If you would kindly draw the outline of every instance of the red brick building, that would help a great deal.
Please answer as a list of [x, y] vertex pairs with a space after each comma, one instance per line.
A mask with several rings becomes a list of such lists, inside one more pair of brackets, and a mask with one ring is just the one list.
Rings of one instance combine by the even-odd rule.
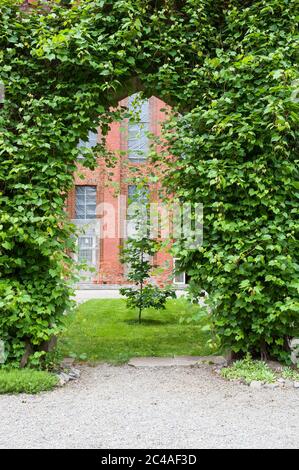
[[[116, 122], [111, 125], [107, 140], [107, 146], [109, 151], [113, 152], [118, 156], [114, 168], [108, 167], [103, 158], [99, 158], [97, 167], [94, 171], [84, 168], [78, 160], [78, 170], [74, 176], [74, 188], [69, 195], [67, 208], [70, 216], [78, 226], [85, 226], [78, 238], [76, 257], [94, 268], [95, 272], [85, 272], [81, 282], [96, 285], [119, 285], [127, 283], [124, 266], [120, 262], [120, 248], [123, 244], [126, 236], [125, 232], [130, 231], [127, 220], [128, 197], [137, 190], [136, 186], [137, 174], [145, 176], [150, 168], [147, 158], [150, 142], [148, 132], [159, 135], [161, 131], [161, 124], [165, 118], [165, 103], [156, 97], [141, 101], [134, 96], [123, 100], [119, 104], [137, 112], [138, 118], [136, 122], [132, 122], [127, 119], [122, 122]], [[155, 280], [160, 284], [174, 282], [182, 286], [185, 282], [184, 274], [173, 277], [173, 259], [166, 250], [157, 254], [152, 261], [154, 267], [164, 268], [156, 270]], [[148, 188], [150, 202], [158, 202], [158, 184], [150, 184]], [[89, 133], [89, 142], [81, 145], [92, 146], [101, 140], [100, 133], [96, 134]]]

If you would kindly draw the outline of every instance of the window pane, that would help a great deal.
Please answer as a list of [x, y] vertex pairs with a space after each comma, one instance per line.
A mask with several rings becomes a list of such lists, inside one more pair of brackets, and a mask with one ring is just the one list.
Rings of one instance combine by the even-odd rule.
[[86, 215], [86, 219], [95, 219], [96, 217], [95, 211], [91, 212], [87, 212]]
[[85, 196], [85, 188], [87, 187], [83, 186], [76, 186], [76, 196]]
[[132, 202], [139, 202], [143, 204], [147, 204], [149, 197], [149, 187], [145, 186], [141, 188], [137, 188], [137, 185], [129, 185], [128, 187], [128, 191], [129, 203]]
[[181, 273], [177, 273], [175, 276], [175, 283], [182, 284], [186, 283], [185, 282], [185, 273], [183, 272]]
[[78, 255], [78, 257], [79, 261], [84, 262], [92, 263], [92, 250], [90, 249], [80, 249]]
[[143, 221], [141, 223], [147, 225], [149, 215], [148, 211], [149, 193], [149, 188], [150, 187], [146, 186], [139, 188], [135, 185], [128, 185], [128, 198], [127, 221], [135, 221], [135, 223]]
[[97, 142], [97, 133], [95, 133], [91, 131], [89, 131], [87, 138], [87, 140], [85, 141], [81, 139], [80, 139], [78, 144], [78, 148], [84, 147], [88, 148], [92, 148], [96, 146]]
[[86, 247], [84, 248], [92, 247], [93, 241], [92, 237], [79, 237], [78, 242], [80, 249], [82, 246], [82, 248]]
[[85, 190], [87, 195], [94, 196], [96, 193], [96, 187], [94, 186], [84, 186]]
[[136, 122], [130, 121], [128, 127], [128, 158], [135, 161], [143, 161], [146, 157], [148, 153], [149, 149], [149, 140], [147, 134], [149, 127], [150, 116], [149, 109], [149, 100], [144, 100], [140, 101], [136, 100], [139, 94], [133, 94], [129, 99], [128, 106], [131, 111], [136, 114]]
[[137, 185], [129, 185], [128, 188], [128, 194], [129, 198], [133, 198], [135, 194], [137, 189]]
[[178, 259], [175, 259], [173, 260], [174, 264], [174, 283], [177, 284], [185, 284], [186, 282], [186, 277], [185, 272], [176, 272], [176, 266]]
[[76, 203], [75, 208], [76, 213], [75, 217], [78, 219], [89, 219], [96, 218], [96, 186], [76, 186]]
[[82, 205], [76, 204], [76, 218], [84, 219], [85, 217], [85, 207]]

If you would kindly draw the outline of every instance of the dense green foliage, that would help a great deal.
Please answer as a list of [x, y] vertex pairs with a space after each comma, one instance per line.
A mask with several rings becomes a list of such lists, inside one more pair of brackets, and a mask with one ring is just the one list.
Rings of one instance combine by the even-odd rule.
[[0, 394], [14, 393], [22, 393], [35, 394], [44, 391], [52, 390], [57, 384], [58, 380], [57, 376], [48, 372], [42, 371], [38, 371], [30, 369], [9, 369], [11, 370], [4, 369], [0, 369]]
[[82, 304], [68, 317], [66, 330], [63, 334], [57, 348], [66, 356], [74, 357], [78, 360], [97, 361], [112, 363], [124, 363], [133, 357], [155, 356], [160, 357], [187, 355], [207, 355], [212, 353], [207, 344], [210, 336], [208, 332], [203, 332], [202, 327], [205, 323], [205, 319], [195, 325], [179, 321], [188, 317], [198, 309], [183, 299], [169, 300], [162, 314], [154, 309], [144, 309], [142, 324], [136, 323], [135, 314], [127, 308], [124, 299], [100, 299], [98, 300], [91, 300]]
[[[204, 241], [202, 247], [194, 250], [184, 249], [184, 244], [177, 243], [176, 252], [182, 259], [182, 268], [188, 272], [196, 289], [203, 288], [209, 293], [209, 304], [212, 309], [215, 329], [223, 344], [231, 346], [236, 353], [250, 351], [265, 358], [268, 354], [285, 359], [289, 356], [287, 338], [298, 332], [299, 304], [299, 265], [298, 220], [299, 184], [298, 147], [299, 127], [298, 72], [299, 43], [298, 28], [298, 1], [247, 2], [248, 7], [241, 10], [235, 5], [226, 15], [225, 33], [214, 57], [206, 57], [198, 73], [198, 86], [201, 91], [201, 99], [192, 111], [169, 125], [168, 143], [176, 160], [170, 163], [166, 184], [168, 190], [174, 192], [181, 201], [194, 203], [199, 202], [204, 204]], [[175, 123], [178, 127], [174, 134], [172, 129]]]
[[[298, 2], [294, 0], [163, 0], [99, 0], [79, 2], [38, 2], [30, 9], [20, 8], [21, 0], [0, 0], [0, 80], [5, 86], [5, 102], [0, 111], [0, 337], [5, 340], [9, 361], [20, 361], [25, 351], [39, 355], [44, 343], [60, 331], [63, 312], [70, 307], [72, 268], [67, 252], [73, 245], [73, 227], [67, 222], [64, 212], [66, 195], [72, 185], [72, 177], [78, 155], [77, 141], [99, 125], [105, 135], [110, 121], [121, 117], [121, 112], [110, 112], [110, 106], [126, 95], [144, 88], [147, 95], [155, 94], [186, 112], [170, 139], [171, 153], [181, 158], [174, 166], [170, 182], [183, 200], [202, 202], [205, 207], [205, 243], [203, 249], [180, 253], [190, 275], [210, 293], [219, 331], [236, 350], [257, 349], [269, 344], [273, 353], [278, 354], [298, 315], [297, 173], [296, 142], [298, 131], [298, 103], [290, 99], [293, 80], [298, 79]], [[96, 154], [100, 152], [105, 158], [104, 141], [95, 148], [82, 150], [85, 164], [93, 169]]]

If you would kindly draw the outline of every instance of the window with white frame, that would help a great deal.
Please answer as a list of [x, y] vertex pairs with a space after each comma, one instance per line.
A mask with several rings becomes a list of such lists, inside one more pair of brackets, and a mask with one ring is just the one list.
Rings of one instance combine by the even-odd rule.
[[96, 219], [96, 186], [91, 186], [83, 185], [81, 186], [76, 186], [76, 192], [75, 215], [75, 219]]
[[95, 260], [94, 259], [95, 248], [94, 243], [95, 237], [89, 236], [81, 236], [79, 237], [78, 238], [78, 261], [80, 262], [84, 262], [89, 265], [93, 264]]
[[150, 129], [150, 118], [149, 99], [141, 100], [138, 98], [139, 94], [138, 93], [129, 97], [128, 102], [128, 109], [136, 116], [136, 120], [133, 116], [129, 121], [128, 126], [128, 156], [129, 160], [139, 163], [143, 162], [146, 160], [149, 149], [149, 139], [147, 134]]
[[77, 240], [77, 245], [76, 260], [80, 263], [84, 263], [80, 270], [80, 282], [89, 282], [93, 280], [97, 271], [99, 267], [98, 246], [98, 238], [93, 234], [89, 234], [84, 235], [80, 235]]
[[177, 270], [177, 266], [176, 265], [178, 264], [179, 260], [178, 258], [174, 258], [173, 262], [174, 268], [174, 281], [173, 279], [174, 284], [179, 285], [185, 285], [186, 283], [186, 274], [185, 272], [181, 272]]

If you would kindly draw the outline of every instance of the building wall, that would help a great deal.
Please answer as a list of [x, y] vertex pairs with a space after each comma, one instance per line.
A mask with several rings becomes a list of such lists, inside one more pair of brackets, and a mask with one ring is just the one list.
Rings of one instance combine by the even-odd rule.
[[[74, 189], [69, 193], [67, 208], [70, 218], [75, 220], [75, 186], [84, 185], [96, 186], [97, 218], [100, 223], [98, 245], [98, 255], [96, 273], [91, 276], [90, 282], [101, 285], [112, 285], [127, 284], [124, 268], [119, 259], [120, 249], [124, 241], [120, 228], [120, 219], [125, 214], [120, 214], [119, 205], [119, 194], [127, 197], [128, 191], [128, 184], [134, 184], [134, 169], [138, 168], [139, 174], [147, 174], [150, 168], [148, 163], [133, 163], [128, 160], [127, 155], [119, 155], [120, 151], [127, 152], [127, 123], [113, 122], [110, 127], [110, 131], [107, 137], [107, 144], [108, 150], [115, 152], [118, 157], [114, 168], [109, 168], [100, 156], [94, 171], [84, 168], [78, 161], [77, 167], [78, 169], [74, 176]], [[156, 282], [162, 285], [172, 281], [173, 261], [169, 253], [165, 251], [159, 253], [154, 257], [153, 264], [161, 268], [155, 278]], [[165, 118], [165, 114], [161, 109], [166, 107], [165, 103], [156, 97], [152, 97], [149, 101], [150, 125], [150, 131], [157, 135], [161, 133], [161, 123]], [[112, 228], [103, 223], [103, 213], [101, 204], [110, 202], [115, 222], [115, 232], [112, 237], [107, 235]], [[158, 202], [158, 183], [149, 186], [151, 202]], [[119, 103], [123, 106], [127, 106], [128, 98]], [[98, 141], [100, 141], [100, 133], [98, 133]]]

